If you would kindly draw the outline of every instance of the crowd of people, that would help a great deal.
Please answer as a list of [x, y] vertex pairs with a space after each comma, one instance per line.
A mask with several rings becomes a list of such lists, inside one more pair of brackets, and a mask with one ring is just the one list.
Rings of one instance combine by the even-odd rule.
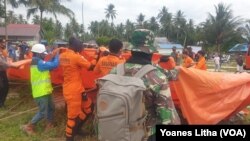
[[[102, 51], [103, 54], [97, 56], [96, 61], [89, 61], [80, 54], [85, 46], [79, 39], [72, 37], [69, 40], [68, 48], [59, 48], [49, 51], [44, 44], [36, 44], [30, 47], [24, 42], [19, 45], [10, 44], [8, 48], [8, 54], [5, 49], [6, 43], [4, 40], [0, 40], [0, 98], [0, 107], [3, 107], [8, 91], [8, 81], [6, 71], [8, 67], [13, 67], [7, 60], [7, 55], [15, 61], [25, 59], [26, 54], [32, 51], [32, 60], [30, 69], [31, 79], [32, 95], [39, 109], [35, 116], [31, 119], [29, 123], [22, 126], [22, 130], [29, 134], [34, 134], [36, 125], [41, 119], [45, 118], [47, 122], [46, 131], [53, 127], [53, 123], [54, 105], [52, 99], [53, 88], [51, 83], [49, 71], [59, 66], [62, 67], [64, 80], [63, 85], [63, 95], [67, 105], [66, 140], [69, 141], [73, 141], [77, 132], [92, 111], [93, 104], [90, 98], [86, 97], [85, 89], [82, 83], [81, 70], [83, 68], [93, 71], [98, 77], [102, 77], [110, 73], [115, 74], [117, 73], [116, 66], [119, 64], [125, 64], [125, 75], [131, 77], [145, 65], [152, 64], [152, 54], [158, 50], [154, 47], [153, 42], [154, 38], [146, 38], [151, 36], [154, 34], [149, 30], [142, 29], [144, 30], [137, 30], [133, 33], [131, 41], [133, 45], [129, 59], [122, 57], [123, 49], [123, 43], [118, 39], [113, 39], [109, 42], [108, 49]], [[145, 92], [146, 102], [146, 107], [148, 112], [148, 116], [146, 121], [149, 141], [155, 140], [155, 124], [180, 124], [179, 116], [175, 109], [171, 96], [168, 84], [169, 81], [178, 79], [178, 65], [187, 68], [191, 67], [202, 70], [207, 70], [205, 55], [205, 51], [201, 50], [196, 54], [192, 51], [192, 48], [184, 48], [181, 54], [176, 51], [176, 47], [173, 47], [172, 52], [170, 56], [163, 56], [153, 64], [157, 69], [149, 72], [142, 78], [147, 88]], [[219, 58], [217, 53], [214, 58], [216, 71], [220, 70]], [[238, 66], [242, 66], [240, 55], [237, 59]], [[51, 54], [50, 59], [45, 61], [45, 56], [49, 53]], [[171, 65], [165, 65], [165, 63], [170, 63]]]

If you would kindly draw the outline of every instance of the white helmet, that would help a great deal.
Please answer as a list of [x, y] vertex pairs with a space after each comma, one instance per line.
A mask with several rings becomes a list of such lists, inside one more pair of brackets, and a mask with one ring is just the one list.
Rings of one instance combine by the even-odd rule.
[[35, 44], [34, 46], [33, 44], [31, 51], [37, 53], [42, 53], [47, 54], [46, 51], [46, 49], [44, 45], [42, 44]]

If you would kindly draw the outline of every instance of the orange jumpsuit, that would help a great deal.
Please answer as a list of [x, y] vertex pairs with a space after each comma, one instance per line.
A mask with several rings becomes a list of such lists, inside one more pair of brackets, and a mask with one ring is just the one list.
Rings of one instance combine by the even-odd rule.
[[195, 68], [203, 70], [207, 70], [206, 61], [205, 57], [201, 56], [198, 61], [195, 67]]
[[126, 62], [125, 61], [125, 59], [121, 58], [118, 57], [118, 56], [111, 54], [107, 56], [105, 56], [100, 58], [96, 65], [94, 69], [94, 71], [96, 74], [97, 75], [100, 77], [104, 76], [109, 73], [112, 69], [113, 68], [119, 64], [122, 63]]
[[192, 58], [188, 56], [184, 59], [182, 66], [186, 68], [191, 67], [194, 62]]
[[60, 55], [60, 66], [62, 67], [63, 73], [64, 82], [63, 83], [63, 93], [67, 106], [67, 115], [68, 121], [67, 119], [66, 136], [69, 137], [73, 137], [75, 134], [75, 130], [79, 127], [79, 123], [82, 122], [91, 111], [91, 103], [90, 99], [87, 99], [87, 101], [82, 102], [82, 94], [85, 90], [83, 86], [81, 74], [81, 69], [84, 68], [90, 68], [91, 64], [82, 56], [69, 49], [68, 49]]

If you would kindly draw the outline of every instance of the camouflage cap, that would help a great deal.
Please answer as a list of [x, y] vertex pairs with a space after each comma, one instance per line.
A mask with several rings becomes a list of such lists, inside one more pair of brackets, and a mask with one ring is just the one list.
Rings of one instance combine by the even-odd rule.
[[131, 42], [133, 46], [133, 49], [138, 49], [138, 47], [145, 46], [143, 47], [148, 47], [150, 50], [150, 52], [154, 52], [156, 51], [156, 47], [154, 45], [154, 36], [153, 32], [147, 29], [138, 29], [134, 31], [132, 35]]

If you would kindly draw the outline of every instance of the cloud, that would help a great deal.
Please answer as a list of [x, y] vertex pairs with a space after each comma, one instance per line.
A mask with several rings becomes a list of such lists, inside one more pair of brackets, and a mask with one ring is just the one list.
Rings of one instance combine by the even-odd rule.
[[[250, 1], [246, 0], [73, 0], [70, 2], [63, 1], [65, 2], [61, 3], [72, 10], [75, 14], [76, 20], [80, 23], [82, 23], [82, 2], [83, 4], [83, 13], [85, 29], [88, 27], [91, 21], [100, 21], [105, 19], [105, 8], [111, 3], [115, 5], [115, 9], [117, 13], [116, 19], [114, 19], [115, 24], [121, 23], [125, 23], [128, 18], [131, 21], [135, 22], [139, 14], [142, 13], [145, 15], [145, 20], [151, 19], [150, 17], [158, 15], [159, 11], [163, 6], [167, 7], [169, 12], [170, 12], [174, 15], [178, 10], [182, 11], [187, 19], [193, 19], [196, 25], [204, 21], [207, 17], [208, 13], [214, 14], [215, 10], [214, 6], [221, 2], [222, 2], [228, 5], [231, 4], [231, 8], [233, 11], [234, 16], [240, 16], [243, 18], [250, 18], [249, 8], [250, 6]], [[22, 7], [21, 8], [15, 9], [15, 13], [20, 14], [26, 15], [26, 8]], [[65, 25], [69, 20], [66, 16], [59, 16], [60, 21]]]

